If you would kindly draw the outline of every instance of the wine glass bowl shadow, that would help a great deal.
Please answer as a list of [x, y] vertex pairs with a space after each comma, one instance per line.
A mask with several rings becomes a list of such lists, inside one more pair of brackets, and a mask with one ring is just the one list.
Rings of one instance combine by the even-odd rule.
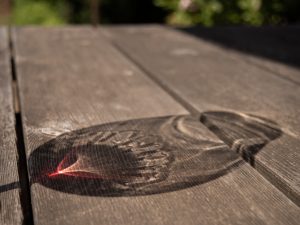
[[172, 116], [132, 120], [100, 125], [65, 133], [45, 143], [33, 151], [28, 161], [31, 184], [38, 183], [46, 187], [63, 192], [80, 195], [97, 196], [132, 196], [156, 194], [174, 191], [202, 184], [218, 178], [237, 168], [244, 162], [237, 152], [243, 152], [247, 155], [256, 154], [265, 144], [281, 136], [281, 130], [274, 122], [253, 116], [228, 112], [206, 112], [198, 116]]

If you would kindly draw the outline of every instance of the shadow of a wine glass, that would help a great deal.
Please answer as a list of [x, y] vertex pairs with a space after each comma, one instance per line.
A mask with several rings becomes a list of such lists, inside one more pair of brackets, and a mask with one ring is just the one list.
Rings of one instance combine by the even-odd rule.
[[237, 168], [244, 162], [237, 152], [243, 152], [247, 155], [255, 154], [264, 146], [281, 135], [281, 130], [274, 122], [254, 116], [229, 112], [205, 112], [198, 116], [171, 116], [124, 121], [94, 126], [62, 134], [37, 148], [30, 156], [28, 161], [31, 184], [38, 183], [52, 189], [71, 194], [94, 196], [132, 196], [156, 194], [183, 189], [209, 182], [222, 176]]

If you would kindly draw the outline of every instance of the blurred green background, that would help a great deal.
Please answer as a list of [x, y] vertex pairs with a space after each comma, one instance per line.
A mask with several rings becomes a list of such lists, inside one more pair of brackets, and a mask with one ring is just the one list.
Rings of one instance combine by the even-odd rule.
[[18, 25], [36, 24], [39, 25], [52, 25], [98, 23], [108, 24], [121, 23], [164, 23], [180, 25], [190, 25], [201, 24], [205, 26], [224, 25], [249, 25], [258, 26], [263, 25], [294, 24], [300, 22], [300, 0], [0, 0], [0, 23], [8, 23]]

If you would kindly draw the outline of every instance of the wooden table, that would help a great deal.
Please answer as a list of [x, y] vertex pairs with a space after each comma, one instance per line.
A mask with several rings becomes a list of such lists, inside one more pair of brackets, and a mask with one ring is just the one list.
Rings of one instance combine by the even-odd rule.
[[299, 224], [300, 218], [300, 87], [300, 27], [264, 28], [200, 28], [178, 29], [156, 25], [142, 26], [41, 28], [37, 27], [13, 28], [0, 27], [0, 220], [0, 224], [138, 224]]

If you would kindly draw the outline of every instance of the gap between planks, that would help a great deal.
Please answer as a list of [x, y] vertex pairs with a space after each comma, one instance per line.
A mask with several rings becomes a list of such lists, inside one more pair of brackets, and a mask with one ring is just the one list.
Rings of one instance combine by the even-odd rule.
[[[44, 113], [49, 110], [54, 114], [59, 114], [56, 118], [58, 122], [62, 121], [69, 120], [72, 125], [71, 129], [86, 127], [91, 125], [114, 121], [121, 118], [128, 119], [135, 119], [141, 116], [146, 117], [160, 115], [166, 113], [170, 114], [183, 112], [188, 113], [167, 94], [153, 82], [145, 76], [135, 76], [140, 82], [126, 83], [127, 77], [120, 76], [120, 72], [116, 69], [112, 76], [105, 69], [109, 72], [111, 68], [122, 69], [128, 66], [138, 72], [137, 74], [142, 75], [130, 61], [123, 57], [117, 51], [113, 51], [106, 42], [99, 43], [100, 36], [87, 34], [81, 35], [86, 32], [71, 30], [58, 30], [52, 35], [50, 31], [42, 32], [42, 37], [33, 34], [41, 32], [36, 28], [36, 31], [20, 30], [17, 32], [18, 37], [15, 47], [18, 54], [16, 58], [18, 67], [18, 82], [20, 90], [21, 103], [22, 107], [23, 124], [25, 131], [25, 144], [30, 146], [27, 152], [28, 154], [46, 140], [51, 137], [41, 138], [37, 143], [35, 137], [43, 137], [44, 133], [39, 131], [33, 136], [28, 136], [27, 127], [33, 127], [42, 128], [49, 125], [44, 125], [45, 118]], [[197, 191], [189, 190], [178, 193], [174, 192], [167, 195], [167, 200], [159, 196], [153, 196], [137, 198], [121, 198], [117, 199], [93, 198], [89, 198], [78, 196], [69, 196], [64, 193], [56, 192], [38, 185], [31, 187], [32, 198], [35, 216], [35, 222], [57, 224], [66, 218], [66, 210], [61, 210], [65, 205], [68, 210], [68, 221], [70, 224], [79, 222], [86, 223], [86, 218], [93, 220], [99, 219], [106, 224], [115, 224], [114, 219], [121, 223], [128, 218], [133, 224], [138, 224], [139, 220], [146, 222], [148, 217], [149, 222], [162, 222], [173, 219], [185, 219], [192, 222], [190, 217], [194, 212], [199, 219], [199, 209], [208, 207], [208, 210], [202, 210], [206, 219], [215, 219], [216, 216], [205, 215], [213, 210], [216, 211], [225, 210], [225, 213], [216, 217], [221, 218], [232, 215], [232, 217], [242, 215], [238, 212], [244, 212], [244, 222], [253, 220], [258, 222], [256, 212], [260, 214], [259, 209], [268, 215], [273, 221], [274, 216], [281, 215], [285, 218], [292, 211], [286, 212], [283, 210], [287, 207], [280, 207], [281, 212], [274, 207], [278, 202], [278, 206], [289, 205], [293, 208], [296, 207], [292, 202], [279, 192], [246, 164], [247, 171], [230, 175], [227, 181], [234, 181], [227, 183], [222, 179], [212, 183], [208, 186], [197, 187]], [[131, 104], [133, 109], [131, 114], [124, 114], [121, 110], [112, 115], [114, 108], [107, 104], [107, 110], [93, 103], [101, 101], [105, 102], [107, 98], [104, 94], [100, 94], [93, 96], [93, 90], [99, 90], [99, 85], [92, 85], [101, 78], [97, 73], [99, 68], [104, 70], [102, 78], [108, 77], [110, 79], [103, 80], [102, 87], [106, 87], [108, 82], [119, 80], [119, 84], [125, 81], [125, 86], [119, 85], [104, 90], [114, 93], [117, 88], [118, 96], [116, 103], [121, 100], [123, 104]], [[85, 95], [84, 100], [89, 100], [88, 103], [95, 106], [89, 110], [85, 110], [87, 106], [75, 103], [79, 110], [74, 112], [74, 105], [63, 105], [65, 101], [72, 97], [74, 92], [78, 92], [78, 87]], [[86, 83], [76, 83], [69, 86], [67, 84], [75, 78], [63, 65], [80, 61], [81, 68], [74, 76], [80, 78], [82, 74], [87, 73]], [[39, 66], [34, 63], [40, 59], [48, 65], [48, 73], [52, 86], [48, 89], [48, 82], [43, 85], [43, 81], [32, 82], [36, 77], [37, 73], [41, 73], [45, 72], [45, 64]], [[141, 84], [148, 92], [143, 95], [138, 94], [137, 103], [133, 104], [134, 94], [124, 98], [120, 97], [129, 88], [133, 88], [137, 86], [136, 84]], [[44, 101], [43, 107], [38, 108], [35, 103], [39, 102], [41, 96], [36, 94], [39, 91], [49, 93], [61, 83], [63, 88], [54, 90], [53, 102]], [[230, 200], [238, 199], [237, 204], [232, 203], [232, 207], [225, 207], [220, 197], [223, 192], [225, 197], [228, 195]], [[94, 58], [99, 59], [101, 51], [113, 57], [107, 57], [103, 60], [92, 61], [94, 63], [100, 63], [90, 69], [93, 64], [88, 63]], [[49, 59], [49, 51], [52, 53], [58, 53], [58, 70], [54, 69], [57, 61]], [[151, 96], [152, 92], [154, 101], [147, 104], [145, 108], [143, 97]], [[270, 214], [270, 208], [266, 211], [266, 200], [271, 200], [270, 206], [275, 210], [273, 215]], [[266, 194], [260, 195], [257, 191], [257, 185], [263, 189], [267, 190]], [[273, 201], [272, 197], [275, 192], [279, 197], [280, 201]], [[72, 48], [81, 41], [85, 42], [80, 48]], [[34, 116], [32, 112], [40, 110], [41, 117]], [[257, 183], [256, 188], [251, 189], [253, 183], [257, 178]], [[232, 190], [232, 183], [238, 185], [235, 191]], [[86, 47], [87, 40], [91, 43], [90, 49]], [[30, 45], [26, 45], [31, 38], [34, 38]], [[245, 175], [249, 174], [250, 178], [242, 179]], [[50, 214], [49, 216], [49, 211], [55, 213], [55, 218]], [[191, 210], [186, 211], [186, 206], [191, 206]], [[235, 206], [239, 207], [233, 210], [227, 209]], [[216, 199], [216, 206], [211, 202]], [[194, 202], [199, 207], [192, 207]], [[61, 95], [62, 98], [58, 103], [57, 100]], [[105, 112], [98, 116], [100, 110]], [[52, 116], [48, 121], [54, 121]], [[256, 199], [261, 199], [260, 205]], [[24, 59], [29, 60], [25, 62], [19, 59]], [[110, 114], [105, 118], [104, 113]], [[70, 40], [75, 41], [69, 45]], [[150, 83], [152, 83], [152, 87], [148, 88]], [[77, 119], [83, 118], [79, 123]], [[243, 206], [248, 209], [243, 211]], [[68, 33], [68, 37], [62, 35]], [[68, 39], [71, 35], [74, 39]], [[32, 51], [37, 48], [38, 52]], [[63, 45], [65, 50], [61, 51]], [[255, 214], [248, 213], [249, 210]], [[84, 58], [87, 64], [83, 63]], [[234, 179], [237, 174], [240, 176]], [[64, 89], [64, 93], [59, 91]], [[167, 101], [162, 101], [163, 97]], [[55, 103], [57, 107], [52, 107]], [[37, 118], [40, 120], [36, 124]], [[174, 199], [169, 197], [174, 195]], [[209, 197], [209, 202], [205, 200]], [[176, 213], [176, 209], [181, 211]], [[150, 210], [145, 214], [145, 210]], [[268, 199], [263, 200], [264, 196]], [[108, 56], [103, 53], [102, 56]], [[227, 191], [223, 191], [228, 187]], [[265, 204], [262, 208], [261, 204]], [[193, 212], [193, 208], [197, 210]], [[30, 68], [31, 71], [26, 70]], [[182, 194], [189, 194], [185, 196]], [[141, 78], [144, 77], [145, 81]]]
[[[153, 82], [159, 86], [171, 96], [176, 101], [180, 104], [188, 111], [193, 115], [199, 115], [200, 111], [194, 107], [187, 101], [170, 88], [170, 87], [161, 80], [158, 78], [150, 71], [144, 66], [135, 59], [118, 45], [118, 44], [113, 38], [108, 35], [110, 31], [100, 30], [103, 35], [112, 46], [129, 60], [141, 70], [143, 71], [145, 75], [149, 77]], [[299, 205], [295, 199], [290, 196], [280, 188], [272, 182], [268, 174], [267, 173], [263, 173], [259, 170], [257, 169], [256, 164], [256, 160], [254, 155], [252, 161], [247, 161], [244, 159], [242, 159], [246, 162], [257, 171], [274, 187], [282, 193], [289, 199], [294, 203], [299, 206]], [[254, 65], [258, 67], [263, 70], [270, 72], [275, 76], [278, 78], [282, 79], [297, 85], [300, 85], [297, 81], [292, 80], [287, 77], [285, 77], [281, 74], [274, 73], [274, 71], [272, 71], [265, 67], [260, 65], [256, 65], [256, 63], [246, 59], [244, 59], [248, 64]], [[230, 57], [235, 58], [235, 56], [230, 55]], [[242, 155], [241, 158], [243, 158]], [[223, 48], [226, 49], [228, 48]]]
[[157, 78], [147, 69], [145, 67], [135, 60], [128, 54], [124, 51], [116, 44], [111, 40], [107, 39], [115, 49], [121, 53], [126, 58], [139, 68], [140, 70], [144, 72], [147, 77], [151, 79], [151, 80], [165, 91], [176, 101], [184, 107], [187, 111], [193, 115], [199, 115], [199, 111], [186, 101], [177, 94], [170, 88]]
[[30, 184], [28, 174], [28, 170], [26, 156], [24, 138], [22, 120], [20, 103], [19, 96], [17, 77], [15, 60], [14, 47], [11, 32], [11, 27], [8, 28], [9, 40], [8, 38], [9, 43], [10, 65], [11, 69], [12, 83], [13, 97], [13, 101], [15, 117], [16, 146], [17, 146], [18, 161], [17, 163], [19, 176], [20, 186], [20, 195], [21, 207], [24, 219], [22, 225], [29, 225], [34, 224], [33, 219], [32, 206], [31, 202], [30, 189]]
[[[298, 75], [297, 69], [295, 66], [289, 65], [283, 62], [277, 61], [273, 59], [268, 59], [268, 57], [261, 56], [253, 54], [248, 54], [240, 50], [234, 49], [234, 46], [245, 46], [244, 42], [236, 43], [236, 28], [224, 28], [229, 29], [229, 33], [223, 28], [214, 28], [217, 32], [208, 31], [208, 29], [204, 28], [195, 27], [190, 29], [189, 28], [185, 29], [176, 29], [185, 34], [187, 33], [198, 38], [200, 37], [204, 40], [219, 47], [228, 53], [228, 56], [234, 59], [238, 59], [242, 58], [244, 62], [259, 68], [263, 70], [272, 74], [272, 75], [295, 84], [300, 85], [300, 82], [296, 75]], [[227, 45], [214, 40], [214, 38], [210, 39], [212, 37], [217, 35], [218, 37], [222, 36], [232, 44]], [[279, 40], [272, 39], [271, 42], [275, 45], [279, 44]], [[260, 38], [266, 38], [266, 34], [262, 35], [260, 33]], [[203, 32], [209, 35], [208, 37], [202, 36]], [[247, 31], [247, 28], [239, 28], [246, 31]], [[250, 51], [253, 50], [253, 47], [250, 47]], [[267, 28], [259, 28], [262, 29], [269, 29]], [[275, 34], [279, 36], [279, 33]], [[281, 38], [285, 37], [283, 35]]]

